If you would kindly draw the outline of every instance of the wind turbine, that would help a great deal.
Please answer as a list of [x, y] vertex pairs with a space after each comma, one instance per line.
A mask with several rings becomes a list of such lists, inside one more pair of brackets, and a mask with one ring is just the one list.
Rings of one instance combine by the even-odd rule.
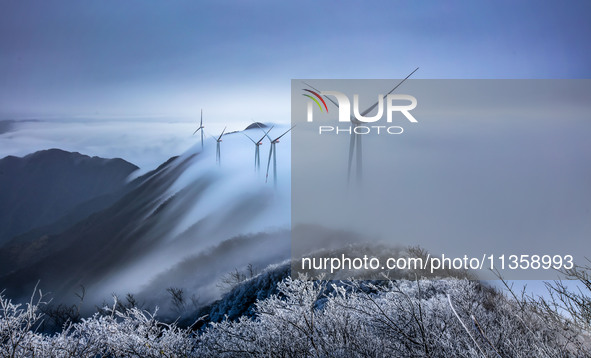
[[263, 129], [264, 135], [257, 141], [256, 141], [246, 134], [244, 132], [243, 134], [252, 141], [255, 146], [255, 171], [260, 171], [260, 147], [262, 144], [263, 139], [265, 138], [273, 127], [273, 126], [269, 129], [265, 133]]
[[273, 157], [273, 168], [274, 186], [276, 189], [277, 185], [277, 179], [276, 156], [276, 144], [279, 143], [279, 139], [281, 138], [295, 127], [295, 125], [289, 129], [275, 139], [271, 140], [271, 139], [267, 134], [266, 136], [269, 140], [271, 145], [270, 148], [269, 154], [268, 163], [265, 182], [267, 182], [268, 178], [271, 161], [271, 157]]
[[202, 148], [203, 150], [203, 145], [204, 133], [203, 129], [205, 128], [203, 125], [203, 112], [201, 108], [201, 116], [200, 125], [197, 129], [193, 134], [193, 135], [195, 134], [201, 130], [201, 140]]
[[[350, 119], [352, 123], [352, 127], [353, 134], [351, 134], [349, 149], [347, 176], [347, 183], [349, 183], [350, 179], [353, 157], [354, 151], [356, 155], [356, 179], [359, 184], [362, 178], [362, 135], [356, 133], [355, 129], [362, 123], [352, 115], [351, 115]], [[383, 100], [418, 70], [418, 67], [402, 80], [381, 99]], [[379, 100], [360, 114], [361, 116], [365, 116], [375, 108], [379, 103]], [[324, 97], [334, 104], [338, 108], [338, 103], [333, 99], [325, 95]], [[309, 84], [303, 83], [317, 92], [321, 92]]]
[[224, 127], [224, 129], [218, 138], [216, 138], [216, 163], [219, 165], [221, 165], [221, 157], [220, 148], [220, 144], [222, 141], [222, 137], [227, 127]]

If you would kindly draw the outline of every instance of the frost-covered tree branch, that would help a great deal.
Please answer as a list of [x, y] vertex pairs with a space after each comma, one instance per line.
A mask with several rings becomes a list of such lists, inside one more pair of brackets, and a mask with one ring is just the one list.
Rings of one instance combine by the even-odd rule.
[[[504, 293], [467, 279], [372, 281], [312, 281], [287, 277], [277, 282], [273, 294], [257, 301], [254, 315], [208, 323], [199, 331], [179, 327], [174, 323], [165, 323], [158, 320], [155, 311], [142, 310], [134, 305], [120, 304], [115, 296], [113, 304], [90, 317], [67, 322], [61, 331], [52, 335], [39, 332], [38, 328], [45, 318], [41, 308], [47, 304], [41, 292], [36, 292], [27, 304], [17, 304], [0, 294], [0, 356], [7, 357], [303, 357], [590, 357], [591, 351], [589, 324], [585, 325], [585, 311], [588, 298], [583, 291], [577, 291], [577, 296], [565, 291], [566, 286], [553, 286], [557, 301], [553, 302]], [[245, 287], [258, 281], [250, 280], [233, 288], [232, 302], [241, 302], [240, 294], [250, 295], [257, 287]], [[558, 307], [569, 308], [580, 316], [572, 316], [556, 311]]]

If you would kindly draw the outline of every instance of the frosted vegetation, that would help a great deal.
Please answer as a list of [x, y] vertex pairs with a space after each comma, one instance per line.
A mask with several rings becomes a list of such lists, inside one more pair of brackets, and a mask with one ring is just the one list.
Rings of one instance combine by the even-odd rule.
[[580, 281], [579, 290], [571, 291], [559, 282], [547, 284], [551, 294], [549, 299], [520, 295], [512, 291], [502, 292], [465, 279], [373, 281], [354, 282], [340, 281], [310, 281], [285, 277], [286, 266], [281, 266], [247, 278], [229, 291], [217, 307], [247, 307], [255, 292], [260, 299], [256, 300], [251, 311], [221, 321], [181, 328], [178, 324], [159, 322], [155, 313], [115, 302], [94, 315], [74, 323], [66, 321], [61, 332], [50, 334], [41, 332], [39, 328], [45, 318], [42, 309], [47, 303], [43, 294], [37, 291], [29, 303], [18, 306], [2, 295], [0, 301], [0, 356], [5, 357], [273, 357], [578, 357], [591, 356], [590, 333], [591, 314], [590, 283], [586, 270], [578, 269], [568, 273]]

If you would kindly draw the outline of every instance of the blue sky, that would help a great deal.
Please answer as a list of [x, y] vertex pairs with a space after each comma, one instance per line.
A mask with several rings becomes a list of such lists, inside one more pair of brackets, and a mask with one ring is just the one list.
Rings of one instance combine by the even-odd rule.
[[0, 10], [0, 119], [41, 118], [110, 118], [139, 117], [194, 118], [202, 107], [213, 117], [234, 121], [260, 118], [264, 120], [289, 121], [290, 78], [401, 78], [420, 65], [415, 78], [589, 78], [591, 58], [589, 42], [591, 5], [585, 1], [551, 2], [529, 1], [292, 1], [227, 1], [207, 2], [185, 1], [24, 1], [2, 1]]

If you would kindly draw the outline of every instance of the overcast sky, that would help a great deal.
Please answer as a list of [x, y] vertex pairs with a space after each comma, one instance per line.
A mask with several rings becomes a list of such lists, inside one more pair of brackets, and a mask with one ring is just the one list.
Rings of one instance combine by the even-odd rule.
[[[58, 119], [60, 125], [44, 122], [28, 122], [11, 132], [0, 135], [0, 158], [7, 154], [22, 155], [38, 150], [56, 147], [104, 157], [122, 157], [141, 166], [143, 170], [151, 169], [171, 156], [180, 154], [197, 140], [190, 136], [194, 123], [161, 126], [168, 121], [194, 121], [203, 107], [209, 133], [215, 133], [228, 122], [230, 130], [241, 129], [251, 119], [287, 123], [290, 119], [290, 79], [295, 78], [402, 78], [417, 67], [421, 68], [412, 78], [590, 78], [591, 72], [591, 1], [581, 1], [351, 1], [347, 0], [239, 1], [52, 0], [2, 0], [0, 4], [0, 119]], [[89, 118], [109, 121], [88, 125], [79, 122]], [[132, 116], [136, 122], [120, 122]], [[145, 118], [153, 118], [153, 123], [145, 123]]]
[[143, 117], [191, 118], [203, 107], [210, 116], [232, 121], [251, 119], [289, 121], [290, 78], [401, 78], [420, 65], [414, 78], [589, 78], [591, 58], [589, 41], [591, 4], [587, 1], [550, 2], [528, 1], [317, 1], [149, 1], [53, 1], [5, 0], [0, 5], [0, 119], [41, 118], [104, 118]]

